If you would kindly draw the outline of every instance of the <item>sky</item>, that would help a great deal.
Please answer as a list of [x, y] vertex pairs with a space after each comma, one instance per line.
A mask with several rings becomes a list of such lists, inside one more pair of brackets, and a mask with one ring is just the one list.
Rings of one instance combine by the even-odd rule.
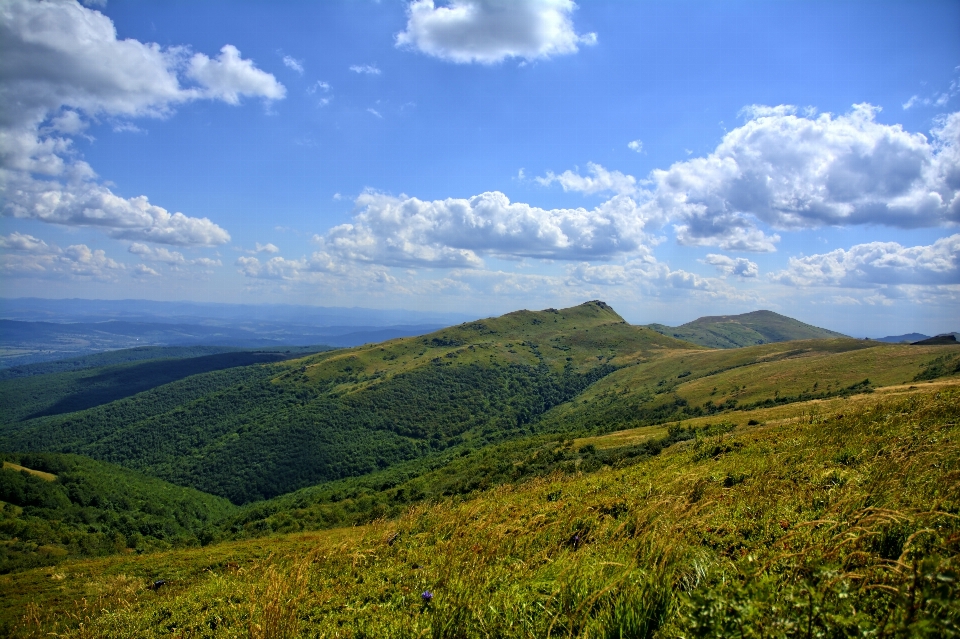
[[279, 303], [458, 312], [484, 317], [520, 309], [560, 308], [602, 298], [631, 323], [679, 324], [700, 317], [767, 309], [857, 337], [960, 331], [960, 2], [757, 1], [363, 0], [337, 2], [0, 0], [0, 297], [181, 300], [236, 303]]

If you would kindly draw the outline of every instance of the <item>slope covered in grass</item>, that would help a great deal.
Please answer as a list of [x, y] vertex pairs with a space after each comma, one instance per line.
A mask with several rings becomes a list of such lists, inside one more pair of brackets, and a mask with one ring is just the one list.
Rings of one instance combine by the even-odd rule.
[[[603, 468], [591, 473], [563, 473], [484, 491], [472, 497], [414, 506], [397, 519], [305, 536], [282, 536], [161, 554], [80, 562], [0, 578], [3, 628], [17, 638], [56, 632], [61, 636], [358, 637], [719, 637], [861, 636], [944, 637], [960, 633], [960, 388], [955, 382], [941, 381], [865, 394], [762, 408], [750, 414], [766, 418], [754, 426], [741, 424], [670, 447], [659, 456], [625, 468]], [[146, 588], [157, 578], [168, 582], [157, 591]]]
[[770, 311], [761, 310], [739, 315], [702, 317], [677, 327], [671, 327], [660, 324], [650, 324], [650, 328], [660, 333], [712, 348], [737, 348], [751, 345], [808, 339], [824, 339], [845, 337], [843, 334], [810, 325]]
[[672, 349], [698, 350], [695, 346], [628, 324], [603, 302], [592, 302], [569, 309], [511, 313], [501, 317], [464, 324], [423, 336], [319, 354], [279, 364], [200, 374], [95, 408], [52, 417], [40, 417], [3, 427], [0, 449], [72, 452], [134, 468], [170, 481], [227, 497], [238, 503], [271, 497], [320, 482], [365, 474], [463, 444], [476, 447], [529, 434], [540, 415], [574, 396], [619, 367], [660, 356]]

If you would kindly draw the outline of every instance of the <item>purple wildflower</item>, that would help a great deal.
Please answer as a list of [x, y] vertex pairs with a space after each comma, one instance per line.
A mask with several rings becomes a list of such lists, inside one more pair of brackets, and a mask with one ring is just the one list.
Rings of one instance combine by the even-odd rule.
[[434, 596], [433, 593], [428, 590], [422, 593], [421, 596], [422, 599], [425, 604], [431, 602]]

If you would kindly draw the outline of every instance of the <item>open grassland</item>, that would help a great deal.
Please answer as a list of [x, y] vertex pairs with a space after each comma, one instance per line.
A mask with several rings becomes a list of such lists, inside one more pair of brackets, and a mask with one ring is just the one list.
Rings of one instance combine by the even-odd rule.
[[[955, 378], [881, 389], [874, 393], [797, 402], [716, 416], [697, 416], [673, 426], [699, 435], [639, 464], [587, 473], [558, 473], [458, 498], [413, 505], [397, 518], [309, 535], [277, 536], [182, 551], [81, 561], [0, 577], [3, 630], [14, 637], [64, 636], [69, 637], [710, 637], [814, 637], [825, 636], [950, 637], [960, 633], [960, 385]], [[147, 587], [160, 578], [168, 583], [154, 590]]]
[[28, 468], [8, 461], [3, 461], [2, 468], [5, 469], [20, 472], [25, 472], [46, 481], [51, 482], [56, 480], [57, 476], [51, 473]]

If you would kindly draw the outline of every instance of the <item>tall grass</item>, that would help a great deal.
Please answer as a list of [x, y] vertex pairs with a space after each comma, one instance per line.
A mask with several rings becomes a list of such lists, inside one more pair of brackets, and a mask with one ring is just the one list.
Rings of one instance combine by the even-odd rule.
[[[79, 623], [56, 625], [57, 636], [146, 637], [591, 637], [960, 637], [960, 390], [920, 391], [911, 396], [850, 398], [829, 412], [805, 404], [779, 423], [746, 427], [673, 446], [658, 457], [631, 467], [579, 475], [557, 475], [494, 489], [475, 497], [415, 506], [396, 520], [378, 521], [345, 537], [321, 532], [311, 552], [296, 557], [284, 552], [285, 537], [248, 542], [272, 547], [276, 556], [248, 570], [201, 569], [208, 548], [178, 554], [197, 569], [165, 592], [142, 589], [126, 598], [107, 599]], [[19, 636], [41, 636], [54, 627], [56, 596], [37, 597], [42, 610], [30, 610], [31, 621], [14, 629]], [[112, 576], [91, 574], [92, 589], [109, 589]]]

